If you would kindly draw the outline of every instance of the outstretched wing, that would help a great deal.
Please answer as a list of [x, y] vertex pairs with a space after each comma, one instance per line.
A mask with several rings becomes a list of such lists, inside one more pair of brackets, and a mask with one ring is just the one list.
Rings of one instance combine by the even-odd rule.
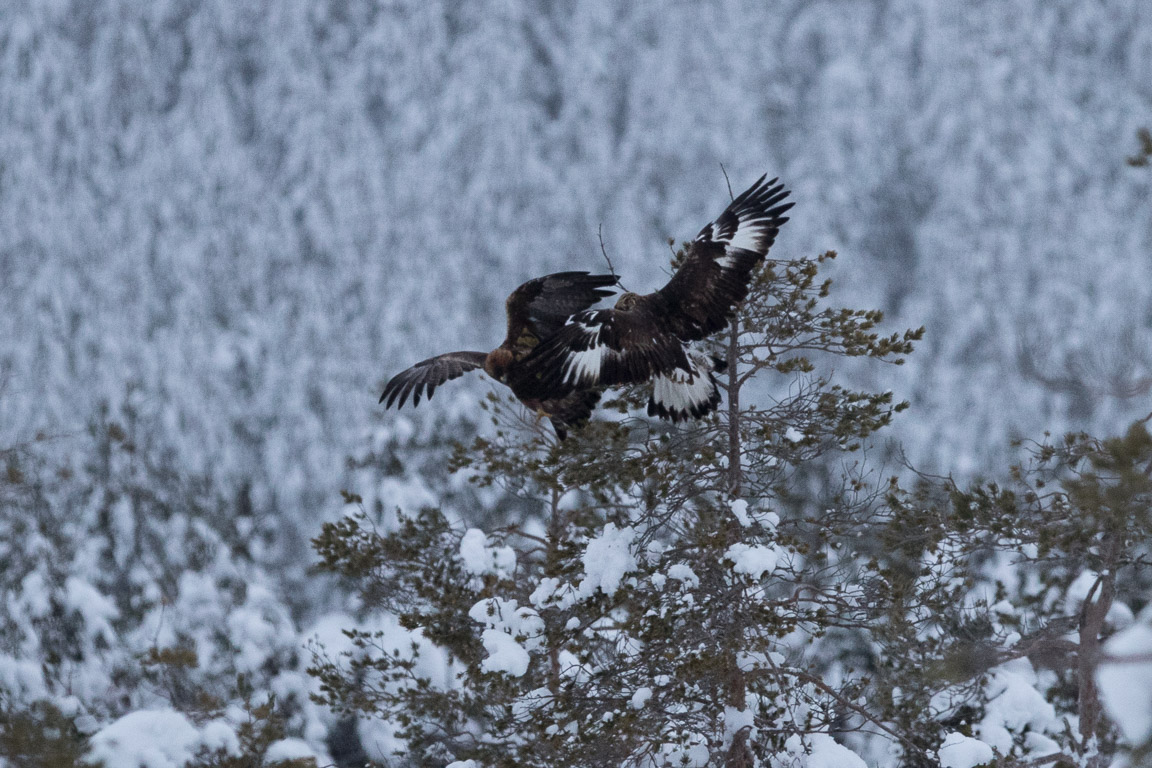
[[522, 387], [542, 396], [564, 392], [571, 388], [600, 387], [646, 381], [653, 376], [689, 366], [683, 344], [677, 337], [658, 325], [646, 305], [632, 310], [618, 309], [590, 310], [576, 314], [559, 331], [542, 342], [523, 362], [521, 368], [528, 381]]
[[607, 288], [616, 284], [619, 279], [613, 275], [593, 275], [583, 271], [570, 271], [548, 275], [528, 281], [516, 289], [507, 299], [508, 334], [505, 344], [530, 348], [543, 339], [557, 332], [572, 315], [588, 308], [613, 292]]
[[781, 202], [790, 194], [775, 178], [767, 182], [765, 175], [732, 202], [717, 219], [703, 228], [692, 243], [688, 245], [683, 263], [670, 280], [658, 293], [667, 312], [668, 327], [683, 341], [701, 340], [727, 326], [734, 307], [747, 296], [752, 269], [765, 257], [783, 223], [789, 219], [782, 215], [794, 205]]
[[430, 400], [436, 387], [448, 381], [459, 377], [468, 371], [484, 366], [488, 354], [481, 352], [461, 351], [441, 355], [424, 360], [393, 377], [386, 385], [379, 402], [385, 403], [385, 409], [396, 405], [397, 409], [402, 408], [411, 393], [413, 407], [417, 406], [426, 389], [426, 397]]

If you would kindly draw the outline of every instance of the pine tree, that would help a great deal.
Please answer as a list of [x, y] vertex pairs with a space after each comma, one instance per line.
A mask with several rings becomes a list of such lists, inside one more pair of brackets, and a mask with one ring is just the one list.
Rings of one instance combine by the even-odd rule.
[[[339, 573], [358, 591], [364, 610], [393, 612], [411, 636], [406, 644], [390, 632], [350, 630], [357, 651], [333, 659], [320, 652], [312, 670], [323, 686], [322, 701], [344, 711], [393, 720], [415, 766], [472, 760], [479, 766], [755, 765], [776, 753], [797, 754], [809, 749], [840, 750], [828, 735], [862, 724], [857, 682], [806, 658], [804, 650], [836, 627], [838, 614], [856, 599], [836, 577], [839, 564], [827, 552], [833, 530], [815, 522], [826, 507], [845, 520], [872, 495], [851, 479], [818, 501], [805, 470], [830, 456], [856, 450], [907, 403], [840, 387], [818, 372], [820, 357], [866, 357], [899, 363], [923, 330], [885, 336], [876, 332], [881, 313], [821, 307], [830, 287], [816, 278], [831, 254], [766, 264], [755, 277], [752, 293], [713, 351], [728, 364], [721, 383], [728, 402], [715, 417], [674, 427], [634, 415], [646, 394], [634, 387], [605, 404], [606, 413], [560, 444], [504, 399], [489, 398], [496, 432], [456, 451], [452, 465], [477, 483], [535, 503], [540, 513], [489, 531], [463, 530], [436, 508], [410, 512], [393, 531], [378, 531], [379, 516], [364, 511], [326, 527], [315, 543], [325, 569]], [[434, 683], [438, 663], [447, 678]]]
[[[1054, 765], [1106, 766], [1113, 763], [1119, 750], [1116, 728], [1103, 709], [1096, 676], [1106, 639], [1133, 620], [1132, 606], [1143, 606], [1152, 587], [1148, 569], [1152, 531], [1152, 438], [1141, 421], [1121, 436], [1104, 440], [1072, 433], [1057, 441], [1033, 444], [1026, 461], [1012, 467], [1006, 483], [984, 482], [963, 490], [949, 479], [929, 478], [915, 494], [892, 489], [882, 535], [887, 553], [874, 561], [871, 591], [892, 621], [874, 622], [876, 643], [890, 663], [875, 679], [875, 700], [888, 703], [882, 715], [924, 745], [939, 741], [947, 730], [978, 736], [997, 751], [998, 766], [1028, 765], [1041, 758]], [[1008, 691], [1018, 715], [1000, 723], [997, 699]]]

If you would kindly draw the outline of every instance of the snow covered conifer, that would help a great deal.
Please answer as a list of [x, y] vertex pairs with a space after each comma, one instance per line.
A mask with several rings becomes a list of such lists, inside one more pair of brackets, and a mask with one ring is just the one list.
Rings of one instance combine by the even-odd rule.
[[1152, 727], [1152, 695], [1141, 688], [1149, 646], [1140, 629], [1113, 646], [1107, 640], [1137, 623], [1133, 610], [1146, 605], [1152, 590], [1148, 566], [1152, 533], [1152, 441], [1143, 420], [1118, 437], [1100, 440], [1081, 433], [1034, 444], [1025, 462], [1013, 467], [1006, 483], [985, 482], [962, 489], [948, 479], [930, 479], [915, 493], [892, 492], [888, 501], [889, 520], [878, 538], [885, 544], [870, 581], [874, 609], [890, 620], [873, 622], [872, 640], [886, 664], [872, 676], [880, 715], [926, 748], [961, 731], [976, 738], [1006, 766], [1046, 763], [1097, 768], [1113, 764], [1123, 748], [1117, 724], [1138, 735], [1128, 737], [1138, 759], [1146, 753]]

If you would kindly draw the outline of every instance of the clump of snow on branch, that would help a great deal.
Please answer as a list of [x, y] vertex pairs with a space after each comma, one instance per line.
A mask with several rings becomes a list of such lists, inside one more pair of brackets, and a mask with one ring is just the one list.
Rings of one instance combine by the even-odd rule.
[[626, 573], [637, 569], [637, 560], [631, 549], [631, 544], [636, 534], [635, 530], [629, 526], [619, 530], [614, 523], [607, 523], [600, 536], [589, 541], [582, 559], [585, 574], [577, 589], [580, 597], [590, 597], [598, 590], [609, 596], [614, 595]]
[[571, 606], [577, 598], [576, 590], [571, 584], [565, 583], [554, 577], [544, 577], [529, 597], [530, 602], [538, 608], [547, 606], [565, 609]]
[[641, 687], [635, 691], [630, 700], [630, 706], [634, 709], [642, 709], [652, 696], [654, 691], [649, 687]]
[[265, 755], [265, 760], [270, 763], [280, 761], [297, 760], [311, 758], [319, 759], [321, 757], [305, 740], [297, 738], [287, 738], [276, 741], [270, 745]]
[[730, 510], [742, 527], [747, 528], [758, 523], [770, 532], [774, 531], [779, 522], [779, 517], [774, 511], [752, 508], [746, 499], [733, 499], [729, 505]]
[[785, 743], [785, 751], [774, 756], [771, 762], [772, 768], [867, 768], [865, 761], [853, 751], [835, 741], [832, 737], [825, 734], [816, 733], [802, 737], [798, 735], [791, 735]]
[[965, 736], [961, 733], [953, 732], [946, 737], [938, 752], [942, 768], [974, 768], [979, 765], [990, 762], [994, 756], [993, 749], [986, 743], [977, 739]]
[[173, 710], [140, 710], [125, 715], [96, 733], [92, 738], [88, 759], [109, 765], [134, 766], [141, 768], [181, 768], [195, 758], [196, 752], [202, 748], [213, 750], [222, 749], [233, 755], [239, 755], [239, 742], [231, 727], [220, 721], [212, 721], [200, 730], [182, 714]]
[[526, 674], [530, 661], [529, 650], [540, 646], [545, 623], [534, 609], [517, 605], [514, 601], [498, 598], [489, 598], [476, 603], [469, 611], [470, 618], [488, 627], [482, 632], [482, 642], [488, 655], [481, 665], [485, 671], [502, 672], [518, 677]]
[[693, 588], [699, 586], [699, 578], [689, 565], [681, 563], [676, 563], [669, 567], [666, 573], [667, 578], [678, 580], [687, 588]]
[[[1063, 723], [1057, 720], [1054, 706], [1048, 702], [1037, 688], [1039, 681], [1031, 662], [1025, 657], [1011, 661], [992, 670], [984, 694], [986, 698], [985, 713], [976, 730], [980, 740], [1004, 754], [1008, 754], [1013, 747], [1013, 735], [1031, 731], [1037, 734], [1048, 732], [1059, 733], [1064, 727]], [[1037, 744], [1044, 747], [1048, 744]]]
[[459, 549], [465, 570], [475, 575], [493, 573], [503, 577], [511, 575], [516, 568], [516, 557], [514, 549], [507, 546], [492, 546], [487, 536], [480, 529], [470, 528], [462, 538]]
[[751, 545], [739, 542], [731, 545], [725, 553], [725, 558], [733, 563], [733, 570], [737, 573], [746, 574], [754, 580], [758, 580], [767, 574], [771, 574], [775, 569], [780, 557], [779, 551], [775, 546], [765, 545]]

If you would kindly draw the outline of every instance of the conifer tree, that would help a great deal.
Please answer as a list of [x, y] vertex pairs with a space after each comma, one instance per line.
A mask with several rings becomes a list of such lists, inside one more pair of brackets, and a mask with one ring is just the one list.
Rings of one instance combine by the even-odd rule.
[[818, 271], [834, 254], [765, 263], [755, 276], [752, 292], [713, 351], [728, 362], [721, 384], [728, 401], [714, 417], [674, 427], [634, 415], [646, 395], [638, 387], [620, 393], [591, 424], [558, 443], [515, 406], [493, 395], [494, 434], [457, 449], [452, 464], [475, 482], [536, 504], [539, 514], [485, 531], [455, 525], [438, 509], [411, 510], [391, 532], [377, 530], [378, 516], [365, 510], [325, 528], [315, 542], [323, 567], [348, 579], [368, 611], [391, 611], [412, 635], [402, 645], [393, 633], [350, 630], [357, 651], [334, 658], [319, 652], [312, 671], [323, 685], [322, 701], [344, 711], [395, 721], [413, 765], [511, 766], [758, 765], [773, 755], [844, 751], [829, 735], [873, 722], [857, 701], [860, 682], [809, 659], [806, 649], [837, 626], [837, 616], [857, 599], [835, 576], [840, 566], [827, 552], [833, 534], [813, 523], [826, 507], [835, 519], [847, 519], [871, 497], [850, 479], [824, 500], [813, 497], [802, 470], [835, 453], [854, 451], [907, 404], [834, 385], [820, 367], [822, 357], [864, 357], [899, 363], [923, 330], [881, 336], [879, 312], [824, 308], [830, 283], [818, 280]]
[[[949, 479], [929, 478], [915, 494], [893, 488], [888, 498], [887, 519], [878, 529], [886, 554], [874, 560], [869, 590], [891, 621], [873, 621], [875, 642], [888, 662], [873, 678], [882, 716], [922, 745], [938, 744], [948, 730], [979, 737], [994, 750], [998, 766], [1032, 765], [1037, 759], [1055, 765], [1098, 767], [1112, 764], [1120, 749], [1116, 727], [1103, 708], [1096, 676], [1108, 637], [1133, 622], [1133, 609], [1145, 604], [1152, 589], [1148, 567], [1152, 559], [1152, 439], [1143, 420], [1119, 437], [1100, 440], [1081, 433], [1033, 444], [1026, 461], [1012, 467], [1006, 483], [984, 482], [963, 490]], [[1017, 714], [1002, 717], [1005, 698]]]

